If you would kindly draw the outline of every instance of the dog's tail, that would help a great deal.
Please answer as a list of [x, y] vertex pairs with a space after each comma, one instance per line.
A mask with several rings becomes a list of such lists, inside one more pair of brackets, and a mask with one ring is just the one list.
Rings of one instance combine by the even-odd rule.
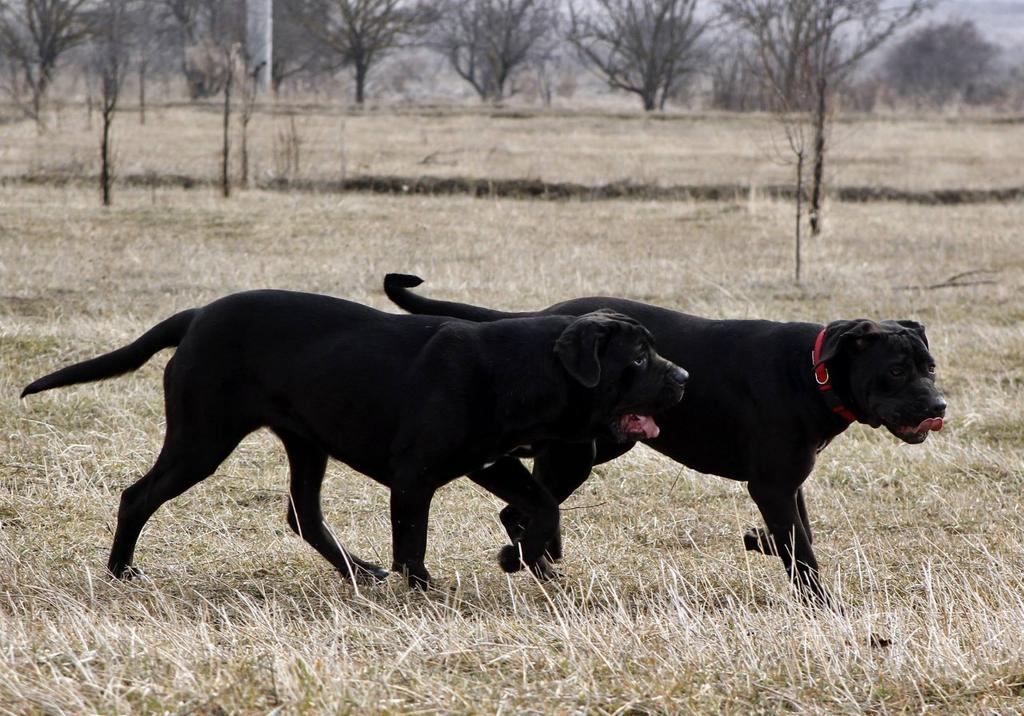
[[506, 312], [468, 304], [430, 299], [407, 290], [423, 283], [422, 279], [413, 275], [390, 273], [384, 277], [384, 290], [389, 299], [398, 306], [410, 313], [439, 316], [448, 316], [476, 322], [488, 322], [508, 318], [530, 316], [535, 314]]
[[20, 393], [22, 397], [59, 387], [109, 378], [136, 370], [161, 349], [178, 346], [193, 321], [198, 309], [189, 309], [176, 314], [158, 324], [128, 345], [98, 357], [68, 366], [32, 382]]

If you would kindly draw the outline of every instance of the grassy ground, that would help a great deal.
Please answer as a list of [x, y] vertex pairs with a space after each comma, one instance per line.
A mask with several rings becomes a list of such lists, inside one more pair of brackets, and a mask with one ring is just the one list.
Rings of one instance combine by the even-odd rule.
[[[594, 185], [620, 181], [658, 185], [749, 184], [757, 186], [792, 182], [793, 168], [781, 162], [780, 145], [784, 140], [771, 117], [760, 115], [663, 115], [504, 111], [495, 116], [484, 110], [371, 111], [343, 116], [324, 106], [297, 108], [293, 117], [287, 105], [260, 107], [250, 125], [251, 174], [252, 178], [335, 179], [364, 174], [412, 176], [458, 176], [568, 181]], [[986, 189], [1020, 185], [1024, 151], [1024, 123], [986, 119], [852, 117], [835, 124], [830, 172], [834, 185], [885, 186], [901, 190]], [[121, 112], [115, 121], [114, 140], [120, 174], [172, 173], [204, 178], [219, 176], [222, 125], [217, 105], [202, 108], [174, 106], [152, 108], [143, 127], [133, 112]], [[0, 176], [53, 173], [98, 175], [98, 121], [90, 126], [83, 107], [66, 108], [44, 136], [28, 121], [3, 126], [0, 145]], [[238, 131], [232, 132], [236, 157], [241, 153]]]
[[[0, 711], [14, 713], [268, 713], [443, 711], [470, 713], [779, 712], [1019, 711], [1024, 705], [1024, 515], [1024, 433], [1020, 397], [1024, 376], [1024, 206], [923, 207], [833, 205], [828, 236], [809, 242], [804, 286], [791, 284], [790, 207], [775, 203], [541, 203], [444, 198], [241, 194], [227, 203], [201, 191], [121, 191], [114, 209], [101, 211], [92, 191], [8, 187], [0, 190], [0, 630]], [[541, 587], [524, 574], [503, 576], [494, 562], [502, 537], [497, 501], [462, 479], [439, 493], [432, 515], [427, 565], [452, 588], [427, 595], [410, 592], [397, 580], [356, 591], [289, 532], [284, 520], [286, 467], [283, 451], [270, 435], [254, 434], [208, 481], [160, 510], [144, 532], [137, 557], [152, 581], [114, 584], [102, 575], [119, 492], [150, 466], [162, 438], [161, 355], [133, 376], [17, 400], [22, 385], [59, 365], [122, 345], [166, 315], [232, 291], [267, 286], [326, 292], [387, 308], [379, 280], [392, 269], [420, 273], [433, 295], [526, 309], [582, 293], [625, 295], [705, 315], [823, 321], [859, 316], [916, 318], [926, 323], [950, 407], [948, 427], [919, 448], [902, 445], [885, 433], [855, 425], [822, 455], [807, 492], [824, 574], [849, 607], [845, 616], [806, 614], [792, 598], [778, 561], [742, 552], [741, 531], [758, 517], [742, 486], [694, 473], [642, 448], [599, 469], [567, 504], [565, 580]], [[340, 465], [331, 465], [324, 508], [340, 539], [358, 553], [388, 563], [387, 492]], [[956, 289], [906, 290], [975, 268], [996, 270], [995, 284]], [[870, 648], [872, 633], [893, 640], [889, 648]]]

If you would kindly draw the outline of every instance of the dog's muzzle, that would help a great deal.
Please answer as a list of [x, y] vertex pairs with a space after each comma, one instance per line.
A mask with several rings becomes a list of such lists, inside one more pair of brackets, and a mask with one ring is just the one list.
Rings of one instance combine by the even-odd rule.
[[894, 426], [887, 423], [887, 428], [895, 435], [906, 442], [912, 444], [918, 444], [924, 441], [930, 432], [939, 432], [943, 427], [947, 402], [940, 396], [936, 396], [925, 417], [915, 424], [898, 424]]

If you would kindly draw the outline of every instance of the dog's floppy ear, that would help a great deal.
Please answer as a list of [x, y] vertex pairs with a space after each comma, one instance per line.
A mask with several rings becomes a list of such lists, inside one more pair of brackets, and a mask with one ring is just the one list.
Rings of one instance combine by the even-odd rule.
[[606, 312], [599, 311], [583, 315], [574, 321], [566, 328], [555, 342], [554, 351], [570, 375], [587, 388], [593, 388], [599, 383], [601, 375], [601, 364], [599, 355], [602, 344], [612, 329], [615, 319]]
[[909, 330], [919, 337], [927, 349], [929, 345], [924, 325], [916, 321], [910, 320], [893, 320], [891, 321], [883, 321], [882, 325], [894, 325]]
[[859, 348], [864, 346], [867, 341], [877, 337], [883, 333], [882, 325], [867, 319], [856, 319], [831, 322], [826, 328], [818, 363], [824, 363], [833, 359], [844, 351], [855, 347]]

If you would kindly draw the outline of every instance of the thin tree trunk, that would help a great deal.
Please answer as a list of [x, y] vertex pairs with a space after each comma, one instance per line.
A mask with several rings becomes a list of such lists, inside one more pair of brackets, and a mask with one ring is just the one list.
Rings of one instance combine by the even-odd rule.
[[827, 104], [827, 86], [826, 81], [823, 76], [818, 82], [818, 92], [817, 103], [814, 120], [814, 161], [812, 179], [812, 189], [809, 213], [812, 236], [819, 236], [823, 228], [823, 221], [822, 208], [824, 189], [824, 168], [826, 145]]
[[43, 134], [46, 128], [44, 118], [42, 114], [42, 91], [35, 87], [32, 87], [32, 108], [33, 116], [36, 122], [37, 134]]
[[36, 82], [30, 83], [33, 94], [33, 110], [37, 124], [37, 131], [44, 134], [46, 130], [46, 125], [45, 118], [43, 114], [45, 103], [46, 94], [51, 83], [52, 79], [52, 68], [41, 66], [38, 75]]
[[138, 73], [139, 85], [139, 121], [143, 126], [146, 122], [146, 81], [147, 63], [144, 58], [140, 58]]
[[363, 106], [365, 98], [365, 86], [367, 75], [367, 70], [366, 66], [360, 63], [357, 63], [355, 69], [356, 93], [356, 105]]
[[660, 111], [664, 111], [672, 84], [674, 80], [674, 76], [671, 73], [664, 78], [661, 87], [660, 96], [658, 102], [658, 108]]
[[340, 124], [339, 141], [340, 163], [340, 178], [343, 183], [347, 180], [347, 159], [346, 136], [346, 123], [343, 117]]
[[803, 186], [803, 169], [805, 156], [803, 149], [797, 153], [796, 205], [795, 230], [795, 282], [799, 285], [801, 278], [801, 230]]
[[249, 188], [249, 157], [247, 143], [247, 131], [248, 121], [244, 116], [243, 111], [241, 139], [241, 184], [243, 188]]
[[298, 177], [300, 172], [300, 164], [301, 156], [300, 152], [301, 146], [301, 142], [295, 121], [295, 114], [290, 114], [289, 119], [289, 166], [291, 166], [293, 172], [292, 176]]
[[227, 78], [225, 82], [224, 91], [223, 124], [223, 146], [221, 183], [222, 193], [225, 198], [230, 197], [230, 133], [231, 97], [233, 73], [229, 67]]
[[101, 144], [101, 182], [102, 202], [104, 206], [111, 206], [111, 193], [112, 175], [110, 157], [110, 130], [113, 117], [113, 112], [105, 108], [102, 114], [102, 123], [103, 121]]
[[506, 85], [508, 81], [508, 70], [506, 69], [497, 73], [494, 82], [493, 102], [497, 104], [503, 101], [505, 97]]

